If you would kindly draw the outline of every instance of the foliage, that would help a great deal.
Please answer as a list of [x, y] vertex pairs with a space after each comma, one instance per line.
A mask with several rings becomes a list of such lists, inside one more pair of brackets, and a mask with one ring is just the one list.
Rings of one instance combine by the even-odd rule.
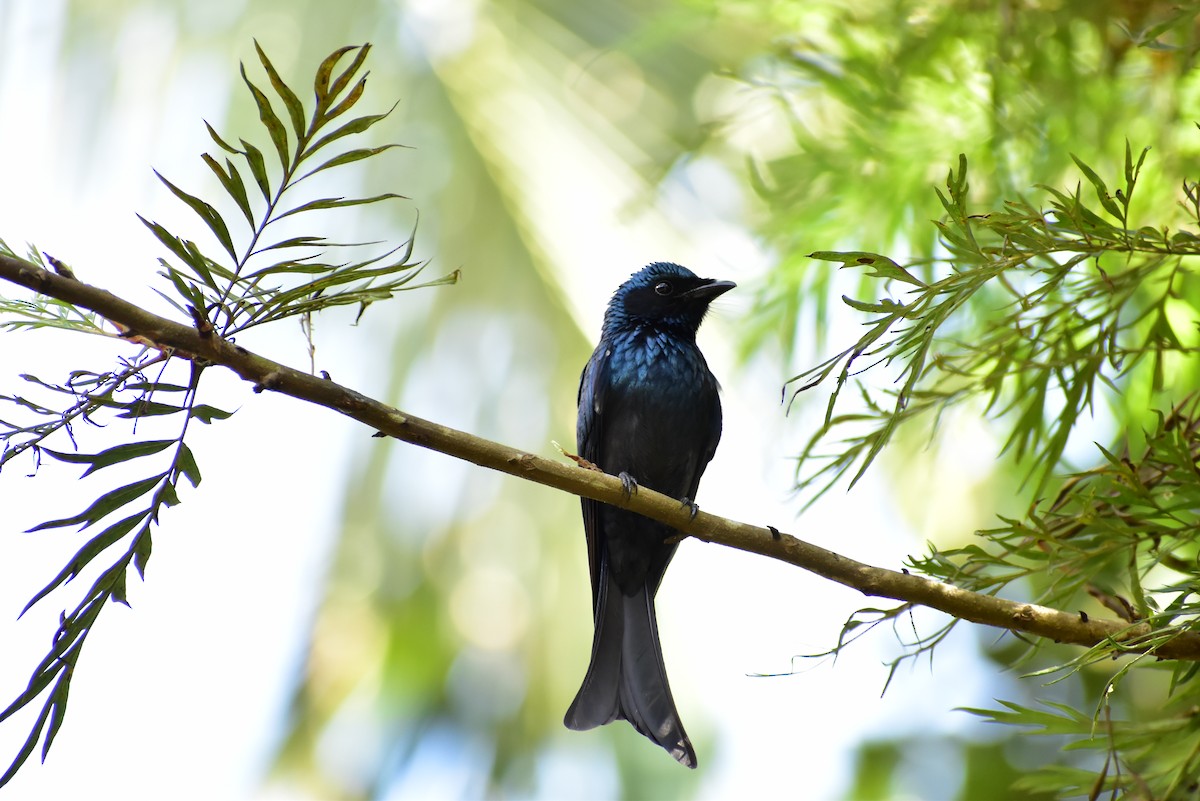
[[[1005, 518], [1001, 527], [979, 532], [984, 541], [912, 559], [911, 568], [980, 593], [1032, 589], [1036, 602], [1071, 610], [1089, 595], [1126, 621], [1152, 624], [1151, 644], [1195, 628], [1200, 614], [1192, 589], [1200, 579], [1193, 539], [1199, 507], [1200, 405], [1192, 390], [1200, 365], [1192, 323], [1200, 306], [1200, 286], [1187, 266], [1200, 252], [1200, 215], [1195, 184], [1183, 181], [1185, 218], [1167, 225], [1134, 227], [1129, 210], [1147, 154], [1126, 147], [1124, 169], [1114, 188], [1082, 160], [1075, 159], [1085, 181], [1068, 191], [1043, 186], [1049, 209], [1018, 199], [986, 213], [970, 206], [965, 156], [937, 194], [947, 214], [938, 224], [942, 253], [900, 266], [883, 256], [860, 253], [815, 253], [815, 258], [868, 266], [880, 289], [903, 290], [902, 299], [844, 300], [852, 309], [870, 316], [866, 332], [851, 346], [794, 379], [804, 392], [835, 376], [824, 423], [799, 458], [800, 486], [821, 493], [844, 476], [856, 481], [903, 425], [941, 416], [958, 404], [981, 410], [1006, 430], [1005, 446], [1038, 499], [1054, 483], [1060, 487], [1052, 502], [1035, 501], [1023, 518]], [[1096, 736], [1097, 719], [1075, 712], [1065, 716], [1081, 745], [1105, 749], [1110, 757], [1099, 778], [1087, 773], [1087, 784], [1126, 791], [1147, 788], [1154, 798], [1200, 778], [1200, 761], [1161, 758], [1195, 739], [1190, 725], [1164, 725], [1164, 718], [1109, 723], [1110, 736]], [[1123, 453], [1100, 447], [1100, 466], [1057, 480], [1068, 442], [1083, 416], [1105, 403], [1133, 397], [1170, 404], [1138, 438], [1122, 432]], [[1070, 673], [1123, 655], [1122, 643], [1104, 642], [1041, 674]], [[1170, 688], [1184, 709], [1200, 698], [1192, 664], [1176, 663]], [[1108, 716], [1109, 694], [1131, 670], [1152, 665], [1153, 648], [1118, 668], [1096, 714]], [[1030, 788], [1069, 795], [1081, 789], [1059, 772], [1044, 780], [1027, 779]], [[990, 718], [1032, 726], [1048, 714], [1010, 704], [1013, 713]], [[896, 386], [875, 391], [861, 375], [890, 367]], [[863, 409], [841, 413], [843, 389], [856, 382]], [[930, 649], [946, 635], [945, 628], [916, 642], [909, 656]], [[982, 296], [993, 311], [989, 316], [969, 313]], [[1152, 735], [1163, 750], [1148, 752], [1138, 746]]]
[[[990, 529], [969, 537], [972, 520], [908, 567], [976, 591], [1151, 624], [1151, 643], [1194, 628], [1195, 429], [1199, 291], [1193, 273], [1200, 222], [1195, 205], [1197, 4], [1095, 2], [1084, 0], [1047, 4], [905, 1], [900, 3], [740, 5], [738, 11], [775, 25], [774, 50], [737, 70], [745, 85], [776, 102], [790, 141], [741, 153], [765, 210], [757, 229], [780, 258], [761, 289], [746, 351], [775, 340], [789, 358], [812, 358], [788, 385], [793, 403], [820, 398], [825, 413], [799, 453], [797, 483], [808, 503], [837, 484], [856, 484], [867, 467], [900, 465], [922, 448], [940, 454], [963, 450], [947, 421], [977, 420], [998, 443], [995, 463], [975, 485], [991, 505], [976, 510], [933, 480], [892, 475], [902, 505], [917, 511], [946, 500]], [[1191, 782], [1195, 759], [1166, 757], [1195, 743], [1159, 701], [1171, 693], [1183, 711], [1196, 699], [1191, 666], [1121, 655], [1118, 642], [1083, 652], [1041, 643], [1008, 655], [1003, 664], [1027, 669], [1049, 703], [1067, 702], [1083, 720], [1068, 734], [1072, 750], [1040, 759], [1046, 770], [1017, 789], [1109, 791], [1151, 798]], [[848, 621], [835, 650], [882, 623], [892, 625], [904, 649], [890, 669], [943, 643], [955, 621], [918, 632], [906, 608], [863, 610]], [[994, 720], [1036, 727], [1035, 704], [1023, 701]], [[1160, 726], [1165, 736], [1163, 755], [1131, 744]], [[943, 179], [950, 154], [964, 154]], [[862, 327], [843, 337], [844, 321]]]
[[[330, 254], [375, 243], [342, 244], [317, 235], [289, 236], [284, 230], [287, 219], [402, 197], [390, 192], [368, 197], [310, 197], [300, 185], [333, 168], [367, 160], [399, 145], [342, 149], [343, 145], [387, 117], [387, 112], [344, 119], [364, 96], [369, 45], [338, 48], [319, 65], [313, 84], [314, 100], [309, 116], [299, 96], [285, 83], [261, 48], [256, 50], [272, 94], [260, 89], [243, 68], [241, 74], [278, 162], [276, 169], [258, 146], [240, 137], [235, 147], [208, 125], [208, 132], [220, 151], [201, 155], [248, 229], [236, 235], [217, 207], [160, 176], [162, 183], [198, 217], [219, 246], [219, 256], [151, 221], [142, 220], [173, 257], [159, 260], [168, 285], [158, 294], [200, 329], [230, 336], [254, 326], [298, 316], [308, 321], [314, 313], [334, 306], [358, 305], [360, 316], [371, 303], [412, 287], [422, 265], [411, 261], [413, 240], [363, 259], [331, 260]], [[134, 340], [145, 345], [138, 355], [105, 372], [74, 370], [64, 382], [50, 382], [25, 375], [40, 395], [0, 397], [21, 422], [0, 421], [0, 467], [26, 453], [37, 470], [44, 457], [86, 467], [81, 478], [121, 464], [143, 476], [103, 492], [82, 512], [36, 525], [30, 531], [77, 527], [91, 536], [69, 562], [26, 604], [25, 612], [86, 572], [101, 571], [72, 612], [62, 614], [50, 649], [33, 672], [28, 687], [0, 713], [0, 723], [42, 697], [42, 709], [23, 747], [0, 779], [0, 786], [11, 780], [42, 738], [43, 761], [63, 723], [74, 667], [99, 614], [109, 601], [126, 603], [126, 580], [130, 564], [143, 576], [152, 548], [152, 532], [166, 509], [179, 503], [181, 480], [197, 488], [202, 474], [187, 440], [192, 420], [207, 424], [232, 414], [202, 402], [199, 385], [206, 366], [194, 360], [183, 383], [168, 379], [171, 353], [131, 331], [109, 332], [95, 315], [41, 296], [34, 300], [0, 300], [0, 326], [9, 330], [57, 328]], [[129, 440], [92, 453], [79, 450], [98, 428], [123, 419], [133, 422]], [[139, 432], [166, 426], [170, 436], [150, 438]], [[47, 259], [60, 274], [70, 268], [51, 258]], [[419, 286], [453, 282], [455, 275]], [[28, 260], [41, 264], [35, 252]]]

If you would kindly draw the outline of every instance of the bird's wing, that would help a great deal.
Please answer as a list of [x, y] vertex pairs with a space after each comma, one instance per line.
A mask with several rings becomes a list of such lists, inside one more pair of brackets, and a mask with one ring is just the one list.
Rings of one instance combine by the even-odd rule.
[[[609, 382], [609, 362], [611, 354], [611, 346], [602, 340], [582, 372], [578, 396], [577, 443], [578, 455], [598, 466], [605, 460], [601, 445], [603, 441], [604, 418]], [[594, 607], [597, 602], [601, 585], [600, 564], [601, 543], [598, 522], [599, 503], [584, 498], [581, 503], [583, 520], [588, 546], [588, 554]]]

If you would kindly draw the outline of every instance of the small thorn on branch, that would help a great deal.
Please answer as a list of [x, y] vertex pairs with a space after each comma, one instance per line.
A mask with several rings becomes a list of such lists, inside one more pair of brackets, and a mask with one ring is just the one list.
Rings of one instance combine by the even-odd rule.
[[57, 274], [65, 278], [72, 280], [78, 280], [73, 271], [67, 264], [47, 253], [43, 252], [44, 256]]
[[212, 336], [215, 330], [213, 325], [208, 319], [204, 311], [200, 310], [196, 306], [189, 304], [187, 308], [193, 320], [194, 326], [202, 338], [208, 338]]
[[262, 381], [254, 385], [253, 390], [256, 394], [268, 390], [275, 390], [281, 385], [284, 377], [280, 371], [276, 370], [267, 374]]

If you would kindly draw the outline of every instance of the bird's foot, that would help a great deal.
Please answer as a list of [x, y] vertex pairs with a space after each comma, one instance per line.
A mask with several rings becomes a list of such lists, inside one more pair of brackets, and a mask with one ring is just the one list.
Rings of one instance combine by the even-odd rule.
[[618, 476], [622, 483], [625, 500], [629, 500], [631, 496], [637, 493], [639, 484], [631, 475], [623, 471]]
[[697, 504], [690, 499], [685, 497], [686, 498], [681, 499], [681, 507], [689, 509], [690, 516], [690, 520], [695, 520], [700, 510]]

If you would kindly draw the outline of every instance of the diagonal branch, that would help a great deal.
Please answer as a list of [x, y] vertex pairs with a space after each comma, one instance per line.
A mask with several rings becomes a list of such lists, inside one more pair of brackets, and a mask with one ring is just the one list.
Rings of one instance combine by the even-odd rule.
[[1083, 646], [1109, 645], [1121, 653], [1150, 653], [1159, 658], [1200, 661], [1200, 633], [1155, 630], [1150, 624], [1100, 619], [972, 592], [921, 576], [870, 566], [769, 528], [735, 521], [701, 511], [695, 517], [677, 500], [645, 488], [627, 498], [618, 477], [553, 461], [407, 414], [329, 380], [286, 367], [218, 337], [198, 312], [195, 327], [168, 320], [96, 287], [44, 269], [32, 263], [0, 254], [0, 278], [95, 312], [117, 325], [125, 337], [150, 344], [170, 355], [224, 366], [253, 384], [256, 392], [270, 390], [338, 411], [385, 435], [565, 492], [622, 507], [667, 524], [694, 538], [781, 560], [866, 594], [931, 607], [960, 619]]

